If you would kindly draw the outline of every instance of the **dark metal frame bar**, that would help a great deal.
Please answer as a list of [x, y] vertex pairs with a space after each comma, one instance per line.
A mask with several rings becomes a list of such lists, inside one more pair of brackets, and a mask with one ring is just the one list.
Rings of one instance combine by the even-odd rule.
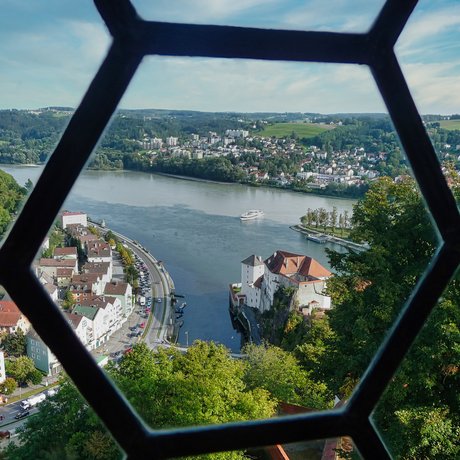
[[[394, 53], [395, 44], [418, 0], [387, 0], [372, 28], [365, 34], [273, 30], [238, 27], [163, 23], [145, 21], [139, 17], [129, 0], [94, 0], [113, 38], [109, 52], [67, 128], [3, 246], [0, 250], [0, 281], [60, 361], [83, 395], [95, 410], [130, 459], [165, 458], [348, 435], [352, 436], [363, 458], [382, 459], [391, 458], [370, 419], [371, 413], [459, 264], [460, 216], [453, 197], [443, 176], [440, 165], [416, 108]], [[107, 125], [143, 57], [148, 54], [290, 61], [364, 64], [369, 66], [384, 100], [442, 241], [441, 246], [394, 326], [377, 353], [346, 407], [338, 410], [266, 420], [159, 431], [150, 431], [96, 364], [72, 331], [31, 270], [31, 264], [56, 216]]]

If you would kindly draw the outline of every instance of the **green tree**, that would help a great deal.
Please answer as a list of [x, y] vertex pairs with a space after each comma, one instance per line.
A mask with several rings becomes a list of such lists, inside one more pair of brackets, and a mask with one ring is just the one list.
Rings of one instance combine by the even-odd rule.
[[437, 408], [420, 406], [412, 409], [403, 409], [395, 412], [396, 417], [396, 421], [391, 433], [391, 437], [393, 448], [398, 458], [409, 460], [429, 459], [434, 460], [457, 459], [460, 457], [460, 446], [458, 442], [460, 438], [460, 427], [453, 420], [448, 408], [442, 407]]
[[324, 383], [311, 380], [309, 373], [302, 369], [299, 363], [293, 354], [271, 345], [261, 346], [250, 344], [242, 350], [247, 356], [247, 367], [244, 378], [249, 388], [263, 388], [270, 392], [278, 401], [302, 405], [310, 408], [323, 409], [330, 407], [332, 400]]
[[[422, 200], [413, 180], [408, 178], [399, 183], [394, 183], [386, 177], [374, 182], [367, 194], [354, 208], [352, 234], [356, 240], [370, 242], [370, 249], [366, 252], [341, 254], [330, 253], [331, 264], [337, 275], [330, 280], [328, 287], [335, 308], [328, 314], [333, 333], [326, 341], [327, 352], [320, 364], [319, 376], [324, 375], [333, 391], [341, 397], [347, 397], [358, 381], [430, 260], [436, 247], [436, 237]], [[460, 312], [459, 306], [460, 280], [458, 275], [451, 283], [420, 334], [383, 397], [374, 415], [380, 430], [399, 458], [458, 458], [459, 436], [452, 438], [459, 430], [460, 398], [456, 389], [460, 385], [459, 364]], [[438, 428], [430, 431], [423, 421], [424, 417], [428, 420], [439, 420]], [[439, 443], [444, 443], [446, 448], [443, 454], [436, 454]], [[427, 413], [426, 405], [428, 400], [433, 405]]]
[[9, 355], [17, 357], [26, 354], [26, 344], [27, 340], [22, 330], [18, 328], [17, 332], [6, 335], [2, 341], [1, 344], [5, 352]]
[[6, 372], [20, 384], [24, 384], [31, 379], [36, 380], [36, 369], [32, 360], [32, 359], [26, 356], [21, 356], [11, 361], [6, 361]]
[[324, 208], [319, 208], [318, 211], [318, 225], [323, 227], [324, 231], [326, 229], [328, 218], [328, 214], [326, 209]]
[[330, 224], [332, 228], [333, 232], [334, 231], [337, 225], [338, 218], [337, 207], [333, 206], [332, 210], [330, 213]]
[[[274, 416], [276, 403], [265, 389], [257, 388], [249, 389], [244, 381], [245, 363], [241, 360], [233, 360], [225, 347], [211, 343], [195, 342], [185, 354], [170, 350], [151, 351], [145, 344], [136, 345], [132, 351], [124, 356], [117, 366], [109, 366], [109, 372], [134, 407], [149, 425], [156, 428], [227, 422]], [[42, 403], [39, 417], [30, 417], [26, 422], [17, 446], [10, 445], [7, 452], [8, 458], [25, 459], [73, 458], [111, 460], [121, 458], [120, 452], [88, 405], [70, 382], [66, 381], [54, 397]], [[229, 452], [205, 456], [212, 459], [232, 460], [244, 458], [243, 452]]]
[[41, 403], [39, 417], [31, 417], [27, 419], [19, 435], [19, 445], [10, 444], [6, 450], [7, 458], [12, 458], [16, 460], [28, 460], [33, 458], [38, 460], [59, 459], [83, 459], [88, 460], [92, 459], [109, 460], [121, 459], [121, 454], [115, 443], [87, 403], [82, 398], [74, 386], [69, 381], [65, 381], [57, 394]]
[[67, 310], [70, 310], [75, 305], [76, 301], [71, 291], [69, 290], [67, 290], [64, 296], [63, 302], [62, 303], [62, 307]]
[[15, 391], [17, 387], [17, 383], [15, 379], [11, 377], [6, 377], [6, 378], [0, 385], [0, 393], [7, 394], [5, 395], [10, 395]]
[[209, 424], [268, 417], [274, 414], [275, 403], [262, 388], [247, 389], [243, 380], [244, 370], [244, 363], [230, 358], [227, 348], [215, 344], [197, 341], [188, 350], [186, 354], [168, 351], [153, 352], [144, 345], [138, 345], [122, 361], [112, 374], [131, 402], [139, 411], [147, 423], [156, 428], [164, 427]]

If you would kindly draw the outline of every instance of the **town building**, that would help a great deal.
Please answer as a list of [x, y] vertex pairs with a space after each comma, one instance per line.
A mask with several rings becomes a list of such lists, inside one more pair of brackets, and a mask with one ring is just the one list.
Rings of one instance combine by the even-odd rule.
[[56, 357], [39, 336], [34, 329], [30, 329], [26, 336], [26, 342], [27, 356], [33, 360], [35, 367], [43, 372], [48, 376], [52, 376], [56, 375], [61, 371], [62, 367]]
[[105, 285], [104, 294], [106, 296], [114, 297], [120, 300], [121, 304], [122, 312], [123, 317], [127, 317], [131, 313], [134, 306], [133, 301], [132, 288], [130, 284], [125, 282], [112, 281]]
[[97, 274], [101, 276], [102, 280], [106, 283], [111, 281], [113, 275], [112, 270], [112, 265], [108, 262], [88, 262], [82, 266], [82, 273], [89, 274]]
[[110, 245], [106, 242], [102, 240], [96, 240], [87, 242], [86, 247], [88, 262], [104, 262], [108, 263], [112, 266], [112, 251]]
[[68, 225], [75, 224], [82, 225], [80, 226], [87, 227], [87, 215], [86, 213], [78, 212], [72, 212], [64, 211], [61, 215], [61, 224], [63, 229], [66, 229]]
[[56, 247], [54, 250], [53, 254], [53, 258], [56, 259], [70, 259], [75, 260], [78, 258], [78, 254], [77, 249], [76, 247]]
[[242, 261], [241, 266], [241, 289], [238, 297], [243, 298], [246, 305], [258, 309], [262, 312], [270, 309], [273, 304], [275, 294], [280, 286], [294, 288], [294, 294], [292, 300], [292, 306], [305, 314], [311, 314], [313, 309], [331, 309], [331, 298], [325, 294], [326, 282], [331, 277], [332, 273], [314, 259], [308, 256], [291, 253], [284, 251], [277, 251], [264, 261], [260, 256], [253, 255]]
[[25, 334], [28, 332], [31, 326], [29, 321], [22, 313], [13, 301], [9, 300], [0, 301], [0, 333], [4, 333], [9, 334], [17, 332], [19, 329]]
[[38, 263], [38, 266], [36, 270], [38, 276], [40, 276], [40, 273], [43, 272], [50, 276], [55, 280], [57, 276], [57, 270], [60, 268], [64, 268], [71, 269], [74, 273], [78, 273], [78, 261], [75, 259], [57, 259], [41, 258]]

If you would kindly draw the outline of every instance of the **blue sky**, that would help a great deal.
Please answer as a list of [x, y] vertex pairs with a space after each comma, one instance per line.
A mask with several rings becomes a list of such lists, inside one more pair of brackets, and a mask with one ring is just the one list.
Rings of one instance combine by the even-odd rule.
[[[293, 111], [329, 113], [336, 112], [381, 112], [385, 109], [368, 69], [360, 66], [201, 59], [157, 57], [146, 57], [120, 105], [125, 108], [160, 108], [217, 111]], [[77, 106], [106, 52], [110, 42], [108, 33], [92, 2], [88, 0], [0, 0], [0, 108], [34, 108], [54, 105]], [[207, 23], [310, 30], [366, 31], [384, 3], [379, 0], [138, 0], [133, 2], [141, 15], [146, 19], [182, 22]], [[421, 0], [398, 42], [396, 50], [416, 103], [422, 113], [460, 113], [460, 2], [456, 0]]]

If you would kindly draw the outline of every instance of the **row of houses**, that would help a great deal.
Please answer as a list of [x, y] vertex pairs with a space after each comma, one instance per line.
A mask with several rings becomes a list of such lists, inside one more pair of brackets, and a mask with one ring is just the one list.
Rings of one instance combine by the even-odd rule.
[[[64, 212], [61, 216], [61, 226], [78, 246], [55, 248], [51, 258], [40, 258], [34, 266], [36, 275], [53, 300], [62, 307], [63, 314], [77, 336], [88, 350], [96, 349], [106, 342], [115, 331], [119, 329], [131, 313], [134, 307], [132, 288], [130, 284], [113, 278], [113, 266], [112, 249], [109, 244], [89, 231], [86, 213]], [[0, 333], [9, 334], [22, 330], [27, 338], [27, 354], [34, 362], [36, 367], [49, 375], [54, 375], [62, 369], [56, 358], [32, 328], [29, 322], [12, 301], [2, 301], [0, 305]], [[63, 301], [69, 299], [69, 292], [73, 301], [69, 304]]]

